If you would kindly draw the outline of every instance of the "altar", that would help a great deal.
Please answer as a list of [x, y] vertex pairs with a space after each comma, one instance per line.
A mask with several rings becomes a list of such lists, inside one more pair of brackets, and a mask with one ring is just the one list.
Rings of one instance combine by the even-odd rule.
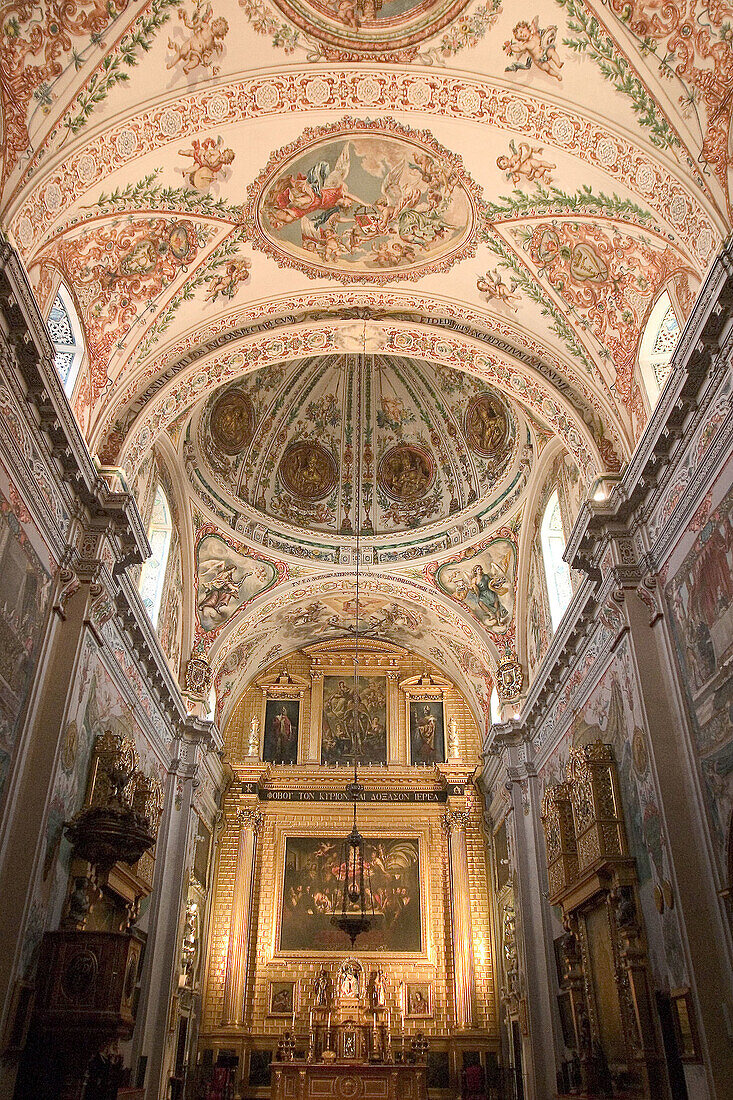
[[325, 1100], [330, 1097], [339, 1100], [421, 1100], [427, 1100], [426, 1075], [426, 1064], [375, 1064], [352, 1062], [312, 1063], [274, 1061], [271, 1066], [271, 1100]]

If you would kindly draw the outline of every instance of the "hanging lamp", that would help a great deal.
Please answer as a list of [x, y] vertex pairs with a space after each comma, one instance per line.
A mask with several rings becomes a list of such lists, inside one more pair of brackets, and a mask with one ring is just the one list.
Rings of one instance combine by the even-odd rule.
[[352, 725], [353, 780], [347, 785], [346, 792], [353, 804], [353, 828], [343, 842], [339, 873], [339, 888], [335, 895], [331, 923], [348, 935], [353, 947], [358, 936], [369, 931], [375, 919], [369, 867], [365, 859], [365, 842], [357, 827], [357, 799], [365, 790], [358, 780], [359, 712], [358, 668], [360, 625], [360, 519], [362, 424], [362, 372], [363, 356], [359, 356], [357, 374], [357, 419], [359, 439], [355, 493], [356, 511], [356, 559], [353, 700]]

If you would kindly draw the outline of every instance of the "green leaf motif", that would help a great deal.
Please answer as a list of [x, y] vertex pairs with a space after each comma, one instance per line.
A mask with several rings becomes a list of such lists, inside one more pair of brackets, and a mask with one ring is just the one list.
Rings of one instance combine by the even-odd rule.
[[596, 17], [585, 8], [581, 0], [557, 0], [558, 4], [567, 10], [569, 28], [579, 37], [572, 39], [563, 39], [563, 44], [580, 54], [586, 54], [596, 63], [605, 79], [611, 82], [620, 93], [630, 99], [633, 110], [636, 114], [640, 125], [648, 129], [652, 141], [658, 148], [667, 149], [681, 146], [681, 142], [667, 121], [660, 113], [656, 102], [633, 71], [628, 61], [619, 54], [612, 40], [600, 25]]

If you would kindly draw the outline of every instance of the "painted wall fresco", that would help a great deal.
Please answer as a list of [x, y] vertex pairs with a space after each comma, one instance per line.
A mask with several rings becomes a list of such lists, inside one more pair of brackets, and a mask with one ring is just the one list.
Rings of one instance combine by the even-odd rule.
[[196, 566], [196, 601], [198, 620], [202, 630], [207, 632], [217, 630], [234, 615], [236, 611], [272, 585], [277, 577], [277, 570], [273, 564], [263, 559], [238, 551], [233, 544], [220, 534], [212, 526], [199, 532], [195, 550]]
[[353, 760], [355, 751], [358, 764], [387, 763], [387, 751], [386, 680], [384, 676], [357, 676], [355, 686], [353, 677], [324, 676], [323, 693], [321, 763], [327, 765], [346, 765]]
[[[330, 924], [330, 916], [339, 896], [338, 873], [342, 860], [343, 841], [325, 838], [287, 837], [286, 846], [279, 948], [284, 951], [316, 952], [349, 950], [348, 936]], [[368, 866], [374, 910], [379, 916], [372, 930], [361, 935], [359, 941], [361, 951], [419, 952], [422, 946], [419, 845], [416, 839], [370, 839], [365, 840], [365, 862]]]
[[19, 493], [0, 464], [0, 811], [5, 800], [7, 776], [12, 762], [25, 704], [42, 639], [52, 584], [52, 564]]
[[710, 508], [710, 497], [693, 521], [694, 541], [683, 561], [666, 583], [665, 595], [686, 690], [712, 833], [722, 873], [726, 877], [733, 809], [733, 678], [730, 672], [730, 661], [733, 654], [733, 491], [729, 491], [715, 507]]
[[578, 709], [562, 739], [539, 769], [540, 782], [543, 788], [564, 780], [569, 748], [575, 745], [584, 745], [599, 739], [613, 747], [618, 769], [625, 824], [631, 852], [635, 859], [650, 951], [650, 959], [656, 980], [664, 987], [678, 987], [685, 984], [685, 964], [676, 911], [664, 903], [664, 891], [669, 889], [671, 870], [664, 824], [651, 765], [645, 721], [637, 690], [628, 640], [622, 639], [614, 658]]
[[[495, 509], [523, 489], [533, 456], [528, 444], [522, 451], [522, 413], [479, 380], [455, 370], [437, 367], [404, 357], [368, 356], [360, 362], [355, 355], [341, 354], [265, 368], [211, 396], [194, 428], [195, 444], [186, 450], [189, 478], [200, 495], [221, 499], [223, 491], [235, 502], [302, 529], [352, 535], [360, 522], [362, 534], [398, 533], [450, 518], [482, 501], [483, 511]], [[359, 448], [361, 452], [361, 477], [355, 476]]]
[[388, 120], [366, 122], [348, 119], [334, 125], [304, 132], [299, 140], [278, 151], [249, 190], [247, 214], [255, 247], [261, 248], [283, 266], [294, 266], [309, 276], [326, 275], [348, 281], [355, 279], [382, 282], [399, 278], [417, 278], [431, 271], [443, 270], [475, 251], [474, 209], [481, 192], [466, 173], [459, 157], [448, 152], [426, 133], [419, 134]]
[[506, 633], [511, 623], [514, 605], [516, 574], [516, 546], [506, 539], [497, 538], [490, 541], [488, 545], [478, 553], [468, 552], [459, 558], [440, 565], [435, 573], [435, 582], [441, 590], [465, 606], [482, 625], [496, 633]]

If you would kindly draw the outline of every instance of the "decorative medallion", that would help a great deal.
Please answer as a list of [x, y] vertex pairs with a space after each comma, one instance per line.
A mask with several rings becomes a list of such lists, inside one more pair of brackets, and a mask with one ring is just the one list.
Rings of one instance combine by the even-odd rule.
[[240, 389], [230, 389], [215, 402], [210, 415], [210, 431], [215, 446], [224, 453], [228, 455], [240, 454], [251, 441], [254, 429], [254, 414], [251, 401], [248, 395]]
[[510, 432], [508, 419], [503, 405], [495, 395], [489, 392], [485, 392], [476, 396], [468, 405], [465, 416], [465, 434], [470, 449], [479, 455], [500, 461], [506, 457], [510, 444]]
[[443, 148], [428, 133], [411, 131], [390, 120], [343, 120], [335, 125], [306, 130], [298, 140], [275, 153], [249, 191], [246, 218], [253, 245], [271, 255], [281, 266], [296, 267], [310, 277], [332, 277], [338, 280], [385, 283], [398, 279], [417, 279], [429, 273], [445, 270], [457, 261], [474, 254], [476, 246], [476, 209], [481, 201], [480, 189], [469, 177], [459, 157]]
[[514, 655], [502, 661], [497, 667], [496, 674], [496, 681], [497, 693], [502, 703], [514, 702], [520, 697], [524, 682], [524, 675], [521, 665]]
[[343, 61], [376, 60], [386, 61], [409, 60], [416, 56], [418, 44], [435, 35], [455, 20], [467, 6], [468, 0], [340, 0], [273, 0], [279, 10], [303, 32], [319, 41], [327, 58]]
[[324, 498], [335, 488], [337, 477], [337, 469], [335, 461], [328, 451], [318, 443], [303, 440], [291, 444], [287, 447], [280, 462], [279, 469], [280, 480], [286, 489], [295, 496], [305, 500], [319, 500]]
[[80, 1004], [89, 1001], [98, 976], [98, 962], [96, 957], [91, 951], [84, 949], [74, 952], [65, 964], [61, 976], [60, 982], [61, 990], [67, 1000], [75, 1004]]
[[402, 444], [391, 448], [383, 457], [379, 465], [378, 478], [379, 487], [391, 498], [403, 502], [415, 501], [425, 495], [435, 479], [435, 463], [429, 452], [420, 446]]

